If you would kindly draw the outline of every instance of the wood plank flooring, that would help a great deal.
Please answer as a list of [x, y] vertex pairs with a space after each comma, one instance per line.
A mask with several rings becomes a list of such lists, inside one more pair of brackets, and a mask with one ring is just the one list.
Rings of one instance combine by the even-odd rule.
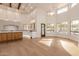
[[49, 38], [34, 39], [26, 39], [13, 42], [4, 43], [0, 43], [0, 56], [70, 56], [71, 54], [66, 51], [63, 47], [60, 41], [61, 40], [68, 42], [72, 42], [74, 45], [74, 42], [64, 39], [55, 38], [51, 37], [47, 37]]

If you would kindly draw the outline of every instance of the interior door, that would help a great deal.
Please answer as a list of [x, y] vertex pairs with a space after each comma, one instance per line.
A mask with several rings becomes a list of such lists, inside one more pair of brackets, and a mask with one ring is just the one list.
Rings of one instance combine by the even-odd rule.
[[45, 37], [45, 24], [41, 24], [41, 37]]

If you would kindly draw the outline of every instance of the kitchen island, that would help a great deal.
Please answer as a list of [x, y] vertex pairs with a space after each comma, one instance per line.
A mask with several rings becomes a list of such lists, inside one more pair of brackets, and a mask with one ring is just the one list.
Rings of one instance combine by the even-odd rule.
[[6, 42], [18, 40], [22, 40], [23, 36], [22, 32], [2, 32], [4, 33], [0, 33], [0, 42]]

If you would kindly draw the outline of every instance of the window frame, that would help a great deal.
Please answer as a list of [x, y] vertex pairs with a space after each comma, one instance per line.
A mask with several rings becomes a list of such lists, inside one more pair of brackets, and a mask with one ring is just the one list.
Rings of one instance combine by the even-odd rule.
[[[79, 20], [72, 20], [71, 23], [71, 34], [78, 35], [79, 35]], [[78, 21], [78, 22], [77, 23], [77, 21]], [[75, 22], [75, 23], [74, 24], [74, 22]], [[73, 27], [72, 28], [72, 26], [73, 26]]]
[[66, 6], [57, 10], [57, 14], [61, 14], [68, 11], [68, 6]]

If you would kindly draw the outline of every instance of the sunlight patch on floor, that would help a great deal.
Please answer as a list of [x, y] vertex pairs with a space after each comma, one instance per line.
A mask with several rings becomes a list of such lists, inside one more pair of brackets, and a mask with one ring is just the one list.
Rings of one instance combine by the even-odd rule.
[[43, 39], [38, 42], [41, 43], [45, 45], [50, 47], [53, 42], [54, 39]]
[[60, 40], [60, 42], [63, 48], [69, 53], [73, 56], [79, 56], [79, 47], [78, 47], [74, 44], [70, 42], [66, 41]]

